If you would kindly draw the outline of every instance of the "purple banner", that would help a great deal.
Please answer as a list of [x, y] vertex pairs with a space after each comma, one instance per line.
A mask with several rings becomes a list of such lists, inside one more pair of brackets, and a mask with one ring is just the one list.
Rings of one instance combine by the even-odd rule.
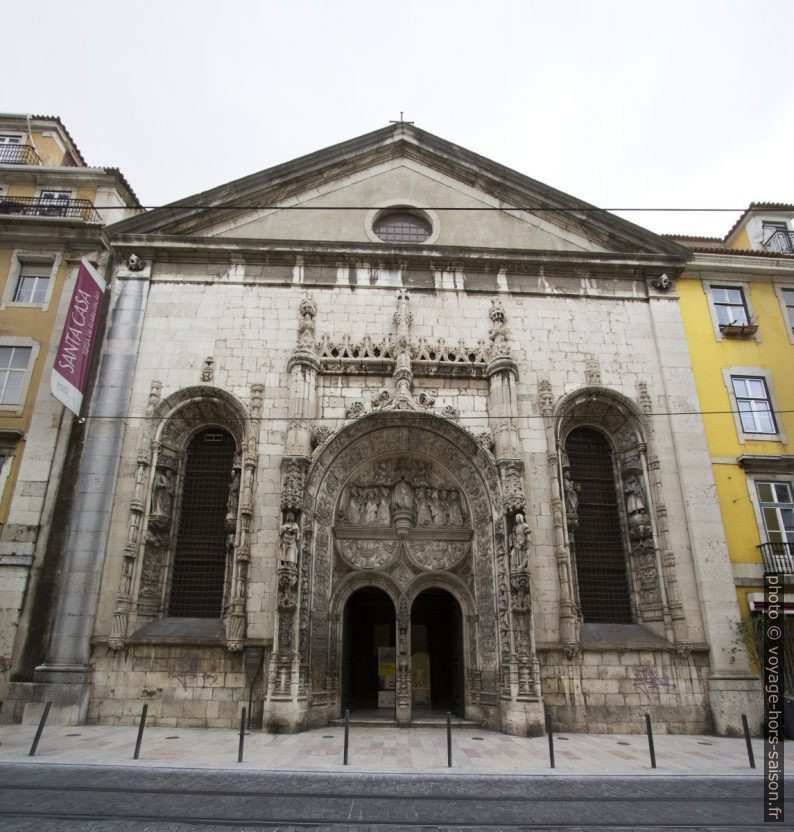
[[59, 346], [56, 354], [51, 381], [51, 390], [54, 396], [75, 414], [79, 416], [88, 376], [96, 333], [100, 307], [106, 284], [91, 264], [83, 258], [80, 266]]

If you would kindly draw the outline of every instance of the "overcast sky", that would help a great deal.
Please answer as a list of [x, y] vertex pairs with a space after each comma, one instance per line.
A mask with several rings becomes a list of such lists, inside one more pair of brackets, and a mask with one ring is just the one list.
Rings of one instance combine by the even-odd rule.
[[[77, 4], [40, 0], [6, 3], [2, 11], [4, 78], [2, 111], [60, 115], [90, 165], [119, 166], [145, 205], [164, 204], [381, 127], [404, 112], [417, 126], [601, 207], [742, 208], [752, 201], [794, 202], [794, 71], [794, 2], [790, 0], [685, 0], [512, 0], [369, 0], [128, 0], [81, 0]], [[737, 214], [623, 214], [653, 231], [725, 235]]]

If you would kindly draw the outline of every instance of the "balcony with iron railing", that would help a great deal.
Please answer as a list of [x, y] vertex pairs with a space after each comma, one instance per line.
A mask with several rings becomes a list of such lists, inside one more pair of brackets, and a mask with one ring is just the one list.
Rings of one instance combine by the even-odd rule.
[[786, 254], [790, 254], [794, 253], [794, 232], [782, 229], [778, 229], [769, 235], [762, 243], [762, 247], [767, 251], [772, 251]]
[[794, 574], [794, 543], [780, 542], [766, 542], [757, 547], [761, 554], [763, 561], [765, 572], [770, 572], [788, 574]]
[[87, 223], [101, 223], [101, 219], [90, 200], [82, 199], [53, 199], [44, 197], [0, 196], [0, 215], [11, 215], [33, 217], [42, 217], [72, 219], [80, 220]]
[[29, 145], [17, 144], [2, 144], [0, 147], [0, 164], [23, 165], [42, 165], [42, 161], [33, 147]]

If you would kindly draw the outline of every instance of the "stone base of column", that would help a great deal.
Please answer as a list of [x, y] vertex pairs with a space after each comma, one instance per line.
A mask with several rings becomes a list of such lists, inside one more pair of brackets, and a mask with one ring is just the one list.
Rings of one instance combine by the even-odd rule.
[[741, 714], [746, 714], [751, 733], [755, 736], [763, 736], [761, 729], [764, 718], [764, 704], [760, 678], [752, 673], [733, 673], [729, 672], [713, 672], [708, 679], [708, 699], [716, 734], [727, 736], [743, 736]]
[[33, 682], [27, 685], [27, 699], [22, 716], [22, 724], [38, 724], [47, 701], [52, 703], [47, 721], [48, 725], [70, 726], [85, 724], [90, 696], [90, 682], [91, 672], [89, 668], [78, 666], [43, 665], [35, 669]]
[[307, 729], [307, 710], [305, 702], [297, 702], [291, 699], [268, 700], [264, 703], [263, 728], [267, 733], [296, 733]]
[[517, 736], [542, 736], [545, 732], [545, 716], [542, 701], [539, 699], [526, 701], [504, 700], [500, 701], [501, 723], [501, 730], [505, 733]]

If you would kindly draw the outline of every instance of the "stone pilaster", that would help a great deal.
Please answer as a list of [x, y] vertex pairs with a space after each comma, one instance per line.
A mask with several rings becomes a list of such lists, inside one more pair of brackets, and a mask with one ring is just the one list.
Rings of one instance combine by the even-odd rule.
[[122, 449], [136, 360], [148, 294], [150, 273], [148, 269], [132, 277], [115, 281], [108, 325], [95, 388], [88, 414], [88, 422], [77, 481], [74, 485], [74, 500], [71, 520], [64, 544], [60, 582], [45, 660], [34, 672], [34, 687], [23, 720], [32, 722], [40, 710], [39, 703], [50, 700], [54, 703], [49, 719], [56, 724], [80, 724], [85, 721], [89, 692], [91, 640], [97, 608], [103, 558], [106, 549], [113, 495]]

